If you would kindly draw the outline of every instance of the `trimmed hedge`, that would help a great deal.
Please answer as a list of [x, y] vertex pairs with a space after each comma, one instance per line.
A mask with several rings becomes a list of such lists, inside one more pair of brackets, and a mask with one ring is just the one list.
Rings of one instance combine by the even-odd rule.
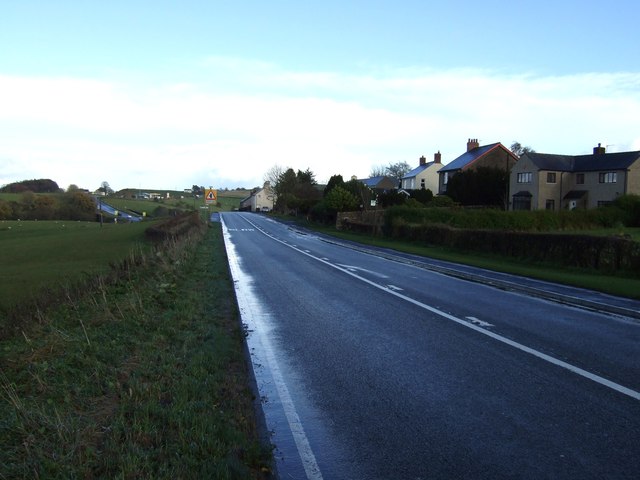
[[568, 234], [534, 233], [495, 230], [461, 229], [445, 225], [437, 225], [433, 224], [419, 225], [398, 222], [391, 230], [386, 232], [390, 237], [449, 247], [465, 251], [483, 252], [533, 261], [554, 263], [569, 267], [590, 268], [605, 272], [625, 271], [640, 276], [640, 244], [624, 237], [608, 237]]

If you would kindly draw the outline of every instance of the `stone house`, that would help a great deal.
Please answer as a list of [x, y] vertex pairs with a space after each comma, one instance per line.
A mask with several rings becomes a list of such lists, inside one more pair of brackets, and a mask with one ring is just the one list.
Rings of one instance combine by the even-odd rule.
[[478, 139], [469, 139], [467, 143], [467, 151], [442, 168], [438, 171], [439, 179], [438, 194], [446, 194], [449, 179], [458, 172], [467, 170], [471, 170], [481, 167], [487, 167], [500, 169], [509, 171], [515, 164], [518, 160], [517, 156], [499, 142], [481, 146], [479, 144]]
[[270, 182], [266, 181], [262, 188], [254, 189], [249, 196], [240, 201], [240, 211], [246, 211], [256, 212], [265, 211], [269, 211], [273, 210], [275, 199], [275, 195], [270, 185]]
[[524, 154], [513, 168], [510, 176], [511, 210], [532, 210], [543, 209], [554, 210], [584, 208], [593, 208], [608, 204], [623, 194], [640, 194], [640, 151], [613, 153], [606, 153], [605, 148], [599, 144], [593, 150], [593, 154], [581, 155], [564, 155], [533, 153]]

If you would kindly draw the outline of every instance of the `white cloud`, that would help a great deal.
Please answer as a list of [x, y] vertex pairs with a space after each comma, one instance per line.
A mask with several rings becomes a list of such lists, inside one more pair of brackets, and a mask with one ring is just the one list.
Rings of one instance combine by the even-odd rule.
[[361, 76], [326, 72], [286, 72], [272, 65], [241, 60], [209, 58], [191, 78], [177, 83], [102, 80], [75, 78], [17, 77], [0, 75], [0, 183], [38, 177], [50, 177], [64, 187], [72, 183], [95, 189], [104, 179], [114, 187], [183, 188], [198, 184], [220, 187], [253, 186], [260, 184], [266, 171], [275, 164], [301, 169], [310, 168], [322, 182], [334, 174], [367, 176], [372, 166], [405, 160], [413, 165], [422, 154], [429, 156], [440, 149], [445, 163], [463, 153], [467, 137], [479, 138], [483, 144], [500, 141], [508, 146], [515, 139], [542, 152], [575, 154], [589, 152], [599, 141], [614, 151], [640, 149], [636, 118], [640, 107], [640, 73], [590, 74], [564, 77], [504, 76], [491, 72], [464, 70], [379, 72]]

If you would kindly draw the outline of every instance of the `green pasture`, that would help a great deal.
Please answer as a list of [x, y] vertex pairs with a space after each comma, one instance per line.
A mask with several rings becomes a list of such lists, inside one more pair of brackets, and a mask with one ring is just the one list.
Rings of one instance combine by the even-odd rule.
[[[184, 194], [183, 198], [177, 197], [165, 198], [156, 200], [150, 199], [132, 199], [112, 197], [103, 198], [104, 202], [114, 207], [123, 211], [132, 210], [138, 212], [145, 212], [150, 216], [158, 206], [164, 206], [168, 208], [176, 208], [186, 210], [194, 210], [206, 205], [203, 197], [195, 198]], [[241, 200], [246, 197], [249, 193], [232, 191], [234, 192], [218, 192], [218, 202], [220, 206], [211, 204], [208, 209], [212, 212], [216, 211], [231, 211], [238, 208]]]
[[135, 247], [144, 244], [144, 230], [149, 226], [149, 222], [111, 224], [105, 223], [102, 227], [96, 222], [32, 221], [0, 221], [0, 308], [11, 306], [29, 297], [45, 286], [60, 285], [80, 279], [85, 275], [107, 271], [110, 263], [122, 261]]

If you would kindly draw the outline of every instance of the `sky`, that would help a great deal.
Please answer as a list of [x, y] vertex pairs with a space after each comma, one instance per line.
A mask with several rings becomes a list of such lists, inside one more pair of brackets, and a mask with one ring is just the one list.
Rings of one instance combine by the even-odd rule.
[[515, 141], [544, 153], [585, 154], [600, 142], [610, 152], [640, 150], [640, 3], [636, 0], [582, 1], [564, 0], [447, 0], [198, 1], [138, 0], [0, 0], [0, 185], [28, 179], [49, 178], [65, 189], [71, 184], [94, 191], [105, 181], [115, 190], [126, 188], [182, 190], [196, 185], [220, 189], [261, 186], [273, 166], [312, 171], [320, 184], [333, 176], [367, 178], [373, 168], [405, 161], [414, 168], [423, 154], [429, 160], [440, 150], [444, 165], [465, 152], [468, 138], [477, 138], [481, 145], [499, 142], [508, 147]]

